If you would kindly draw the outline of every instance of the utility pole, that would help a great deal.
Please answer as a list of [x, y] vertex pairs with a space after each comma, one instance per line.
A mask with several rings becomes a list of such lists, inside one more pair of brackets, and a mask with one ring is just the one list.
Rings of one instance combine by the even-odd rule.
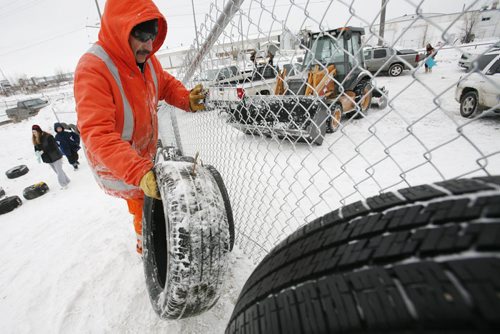
[[382, 0], [381, 11], [380, 19], [379, 32], [379, 38], [378, 45], [381, 46], [382, 46], [384, 42], [385, 24], [386, 9], [387, 1], [389, 0]]
[[196, 18], [195, 13], [194, 0], [191, 0], [192, 4], [193, 18], [195, 27], [195, 31], [197, 46], [198, 51], [200, 47], [199, 41], [198, 34], [198, 32]]
[[98, 2], [98, 0], [95, 0], [95, 5], [96, 3], [97, 11], [100, 19], [101, 21], [102, 17], [100, 9]]

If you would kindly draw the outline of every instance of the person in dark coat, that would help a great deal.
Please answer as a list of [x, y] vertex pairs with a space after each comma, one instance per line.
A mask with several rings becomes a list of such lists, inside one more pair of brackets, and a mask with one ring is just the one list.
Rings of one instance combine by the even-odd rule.
[[63, 126], [59, 123], [54, 123], [54, 129], [56, 133], [55, 139], [62, 153], [67, 157], [68, 161], [74, 168], [76, 170], [78, 169], [79, 161], [78, 163], [79, 156], [77, 152], [80, 148], [80, 138], [78, 134], [72, 131], [71, 132], [65, 131]]
[[65, 173], [62, 167], [62, 154], [53, 136], [48, 133], [44, 132], [38, 125], [32, 125], [32, 140], [35, 152], [40, 162], [40, 158], [45, 163], [49, 164], [54, 171], [57, 175], [58, 181], [62, 189], [66, 189], [71, 180], [68, 177]]

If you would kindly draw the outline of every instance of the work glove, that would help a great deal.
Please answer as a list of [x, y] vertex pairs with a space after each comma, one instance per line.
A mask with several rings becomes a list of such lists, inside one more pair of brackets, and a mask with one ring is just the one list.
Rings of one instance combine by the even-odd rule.
[[161, 200], [156, 181], [156, 179], [155, 175], [153, 171], [149, 171], [141, 178], [139, 186], [143, 190], [145, 195], [149, 197]]
[[35, 155], [39, 164], [40, 163], [43, 161], [41, 161], [42, 151], [35, 151]]
[[190, 91], [189, 96], [190, 109], [194, 112], [201, 110], [205, 110], [204, 100], [205, 96], [203, 93], [203, 86], [200, 84], [198, 84]]

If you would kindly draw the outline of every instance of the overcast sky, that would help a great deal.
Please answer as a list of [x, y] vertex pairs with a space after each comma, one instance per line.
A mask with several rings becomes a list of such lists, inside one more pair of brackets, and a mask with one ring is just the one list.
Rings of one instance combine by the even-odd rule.
[[[0, 0], [0, 39], [0, 78], [16, 79], [23, 74], [29, 76], [53, 75], [56, 71], [73, 72], [79, 58], [97, 38], [99, 19], [95, 0]], [[370, 22], [379, 13], [381, 0], [335, 0], [331, 6], [329, 0], [310, 0], [310, 16], [321, 17], [328, 7], [326, 22], [331, 29], [345, 24], [354, 25], [362, 24], [356, 17], [357, 15]], [[154, 1], [166, 18], [169, 26], [167, 37], [163, 48], [173, 48], [191, 45], [195, 37], [191, 0], [157, 0]], [[421, 8], [424, 13], [452, 13], [461, 11], [464, 5], [490, 3], [494, 0], [389, 0], [386, 17], [388, 19], [414, 13], [417, 4], [421, 4]], [[243, 3], [243, 10], [258, 21], [263, 5], [270, 8], [275, 5], [276, 13], [285, 15], [279, 18], [286, 21], [286, 25], [291, 28], [310, 25], [300, 15], [292, 14], [293, 17], [286, 17], [287, 10], [292, 0], [247, 0]], [[194, 0], [198, 27], [205, 22], [211, 4], [215, 4], [219, 9], [223, 8], [223, 0]], [[208, 20], [216, 20], [217, 12], [212, 10]], [[356, 14], [352, 18], [348, 8], [351, 3]], [[298, 5], [305, 5], [308, 0], [293, 0]], [[97, 0], [102, 12], [106, 0]], [[278, 29], [279, 25], [275, 24], [272, 29]], [[270, 21], [269, 16], [262, 19]]]

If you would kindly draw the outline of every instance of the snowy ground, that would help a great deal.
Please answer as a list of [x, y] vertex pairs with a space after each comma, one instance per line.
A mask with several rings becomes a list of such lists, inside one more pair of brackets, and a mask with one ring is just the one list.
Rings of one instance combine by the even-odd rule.
[[[21, 207], [0, 217], [0, 333], [112, 332], [117, 333], [222, 333], [241, 287], [253, 268], [252, 262], [236, 247], [231, 256], [230, 273], [221, 300], [214, 309], [196, 318], [170, 322], [159, 320], [151, 308], [145, 286], [141, 260], [135, 252], [135, 242], [131, 219], [124, 201], [107, 196], [96, 185], [84, 157], [80, 171], [74, 172], [66, 162], [64, 167], [72, 182], [67, 190], [59, 190], [55, 175], [47, 165], [36, 162], [31, 141], [31, 125], [36, 123], [50, 132], [56, 119], [70, 123], [75, 123], [74, 105], [70, 88], [54, 93], [52, 105], [40, 111], [39, 115], [21, 123], [0, 126], [0, 172], [20, 164], [26, 164], [31, 172], [17, 179], [7, 179], [4, 173], [0, 173], [0, 184], [8, 195], [22, 196], [22, 190], [33, 183], [45, 181], [51, 189], [44, 197], [24, 202]], [[213, 113], [179, 114], [180, 126], [196, 130], [196, 136], [187, 137], [183, 143], [188, 153], [200, 150], [203, 159], [218, 167], [225, 179], [234, 208], [239, 241], [251, 238], [267, 250], [304, 221], [335, 208], [344, 200], [348, 202], [374, 194], [383, 189], [405, 186], [399, 176], [402, 168], [412, 184], [439, 180], [443, 177], [454, 177], [474, 170], [479, 153], [455, 129], [469, 122], [459, 116], [459, 106], [453, 97], [456, 80], [465, 73], [456, 66], [460, 53], [454, 50], [442, 50], [438, 56], [438, 65], [432, 74], [416, 73], [415, 78], [408, 72], [399, 78], [379, 77], [378, 84], [389, 88], [393, 109], [373, 110], [364, 120], [354, 120], [341, 132], [329, 135], [322, 147], [292, 146], [265, 138], [251, 138], [229, 127]], [[487, 116], [464, 126], [464, 133], [484, 155], [498, 152], [500, 117]], [[500, 172], [500, 154], [494, 154], [488, 161], [488, 172]], [[255, 258], [262, 255], [263, 249], [247, 244], [243, 249]], [[424, 162], [423, 154], [427, 151], [433, 154], [432, 164]], [[320, 196], [324, 201], [312, 207], [310, 200]], [[328, 171], [330, 177], [338, 175], [332, 182], [324, 182]], [[367, 165], [372, 167], [373, 177], [367, 177]], [[388, 146], [392, 159], [387, 158], [383, 151]], [[408, 127], [412, 128], [415, 136], [408, 136]], [[353, 182], [357, 182], [359, 191], [353, 191]]]
[[[230, 259], [230, 272], [221, 300], [210, 312], [192, 319], [170, 322], [159, 320], [151, 307], [145, 284], [142, 261], [135, 251], [135, 235], [125, 202], [106, 195], [98, 188], [84, 158], [80, 170], [74, 172], [65, 159], [64, 168], [71, 180], [68, 190], [60, 190], [55, 175], [47, 164], [37, 164], [31, 142], [31, 124], [38, 124], [45, 130], [54, 133], [52, 128], [56, 118], [50, 107], [55, 108], [61, 121], [74, 122], [75, 114], [69, 113], [74, 107], [73, 99], [69, 98], [42, 109], [37, 116], [17, 124], [10, 124], [0, 127], [0, 171], [0, 184], [8, 196], [17, 195], [23, 199], [23, 205], [12, 212], [0, 216], [0, 322], [0, 333], [166, 333], [223, 333], [239, 292], [254, 265], [235, 247]], [[24, 187], [44, 180], [50, 186], [50, 191], [42, 197], [28, 201], [21, 197]], [[19, 164], [26, 164], [30, 170], [28, 174], [16, 179], [8, 179], [3, 172]]]

